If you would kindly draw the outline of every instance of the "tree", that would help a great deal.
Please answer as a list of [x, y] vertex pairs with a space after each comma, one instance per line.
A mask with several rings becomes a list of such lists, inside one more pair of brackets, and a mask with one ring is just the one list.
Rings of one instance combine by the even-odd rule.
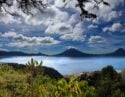
[[108, 66], [102, 69], [102, 77], [105, 78], [112, 79], [116, 79], [116, 78], [118, 75], [114, 68], [112, 66]]
[[33, 85], [38, 83], [35, 83], [36, 78], [42, 75], [43, 70], [42, 67], [42, 60], [39, 64], [36, 60], [32, 59], [30, 60], [32, 61], [30, 61], [26, 64], [27, 68], [26, 67], [26, 72], [30, 72], [28, 73], [30, 74], [28, 78], [28, 82], [30, 85], [31, 93], [31, 97], [38, 97], [33, 95], [36, 95], [34, 93], [34, 89], [35, 85]]
[[[18, 13], [13, 13], [9, 10], [6, 9], [4, 5], [8, 6], [9, 7], [13, 6], [15, 1], [17, 2], [17, 6], [20, 10], [21, 9], [22, 12], [28, 15], [31, 14], [29, 15], [33, 15], [31, 11], [32, 8], [34, 8], [38, 9], [41, 13], [45, 11], [43, 10], [46, 9], [48, 5], [48, 3], [45, 3], [45, 0], [0, 0], [0, 11], [5, 11], [5, 12], [10, 14], [13, 15], [18, 15]], [[85, 9], [85, 6], [87, 2], [93, 3], [93, 2], [95, 3], [94, 8], [100, 9], [99, 8], [99, 4], [103, 3], [103, 4], [107, 6], [111, 5], [109, 3], [104, 1], [105, 0], [77, 0], [76, 8], [77, 7], [79, 7], [81, 11], [81, 14], [80, 15], [81, 19], [86, 18], [95, 18], [98, 16], [95, 14], [91, 13]], [[66, 4], [64, 5], [69, 4], [67, 3], [73, 0], [64, 0], [62, 1]]]

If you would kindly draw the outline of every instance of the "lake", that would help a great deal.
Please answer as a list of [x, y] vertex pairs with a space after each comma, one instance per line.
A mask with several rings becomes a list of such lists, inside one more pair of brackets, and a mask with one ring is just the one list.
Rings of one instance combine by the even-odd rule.
[[0, 63], [17, 63], [24, 64], [28, 62], [32, 58], [40, 62], [41, 60], [43, 61], [43, 65], [49, 67], [51, 67], [55, 69], [60, 72], [60, 73], [64, 75], [69, 74], [73, 74], [82, 72], [86, 72], [100, 70], [104, 67], [106, 67], [108, 65], [112, 65], [116, 70], [120, 70], [125, 69], [125, 57], [100, 57], [84, 58], [78, 58], [62, 57], [54, 57], [38, 56], [17, 56], [19, 57], [15, 56], [17, 57], [10, 57], [4, 58], [0, 58]]

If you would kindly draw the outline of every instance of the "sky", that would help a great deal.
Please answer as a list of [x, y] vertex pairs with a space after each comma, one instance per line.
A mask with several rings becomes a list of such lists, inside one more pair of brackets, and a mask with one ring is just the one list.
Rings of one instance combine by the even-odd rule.
[[31, 9], [33, 16], [29, 15], [27, 15], [17, 8], [16, 4], [17, 2], [15, 1], [13, 6], [9, 8], [5, 5], [4, 4], [5, 9], [17, 14], [18, 12], [19, 16], [12, 16], [5, 12], [0, 12], [0, 50], [13, 51], [21, 51], [31, 53], [36, 53], [41, 52], [47, 54], [54, 54], [59, 53], [67, 49], [74, 48], [75, 48], [84, 52], [88, 53], [92, 53], [96, 54], [113, 52], [115, 50], [119, 48], [124, 48], [125, 50], [125, 0], [104, 0], [107, 1], [110, 5], [110, 7], [102, 4], [99, 4], [99, 9], [94, 8], [92, 7], [96, 4], [94, 2], [92, 3], [86, 3], [85, 8], [87, 10], [92, 13], [95, 13], [98, 17], [95, 19], [85, 19], [81, 20], [79, 14], [80, 16], [80, 9], [75, 7], [76, 3], [77, 5], [77, 0], [71, 0], [68, 2], [69, 0], [66, 0], [67, 4], [64, 3], [63, 0], [48, 0], [47, 4], [48, 4], [47, 8], [46, 9], [45, 8], [43, 13], [40, 13], [39, 10], [35, 9], [36, 8]]

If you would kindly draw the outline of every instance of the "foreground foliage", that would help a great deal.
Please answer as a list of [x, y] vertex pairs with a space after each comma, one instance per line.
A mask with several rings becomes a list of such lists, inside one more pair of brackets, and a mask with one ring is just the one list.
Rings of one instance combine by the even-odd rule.
[[32, 61], [27, 63], [25, 68], [23, 69], [16, 69], [12, 66], [8, 65], [0, 65], [0, 97], [125, 97], [125, 92], [124, 94], [125, 89], [125, 85], [124, 81], [121, 76], [121, 75], [116, 72], [113, 68], [114, 67], [109, 66], [105, 68], [103, 68], [101, 72], [96, 72], [90, 77], [80, 76], [72, 76], [67, 79], [67, 80], [64, 78], [58, 79], [52, 78], [44, 74], [44, 70], [42, 67], [42, 62], [38, 63], [38, 62], [32, 59], [30, 60]]

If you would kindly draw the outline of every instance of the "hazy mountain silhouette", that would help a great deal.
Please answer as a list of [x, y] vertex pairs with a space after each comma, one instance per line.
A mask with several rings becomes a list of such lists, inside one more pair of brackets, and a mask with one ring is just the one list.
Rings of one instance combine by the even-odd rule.
[[26, 56], [37, 55], [41, 55], [45, 56], [45, 54], [40, 53], [34, 54], [36, 53], [26, 53], [18, 51], [4, 51], [0, 50], [0, 56]]
[[[106, 56], [116, 57], [119, 56], [125, 56], [125, 50], [121, 48], [120, 48], [115, 51], [111, 53], [105, 54], [91, 54], [85, 53], [76, 49], [72, 48], [70, 49], [68, 49], [64, 51], [61, 53], [54, 55], [50, 55], [52, 56], [67, 57], [92, 57], [97, 56], [95, 57]], [[0, 56], [29, 56], [34, 55], [38, 56], [36, 55], [45, 56], [49, 56], [41, 53], [34, 54], [36, 53], [26, 53], [18, 51], [2, 51], [1, 49], [0, 54]]]
[[114, 55], [114, 57], [119, 56], [125, 56], [125, 50], [121, 48], [120, 48], [115, 51], [111, 53], [105, 54], [91, 54], [85, 53], [73, 48], [69, 49], [68, 49], [61, 53], [56, 55], [56, 56], [60, 56], [73, 57], [90, 57], [97, 56], [95, 57], [105, 56], [109, 56], [113, 57]]
[[125, 56], [125, 50], [122, 48], [120, 48], [115, 51], [111, 53], [107, 54], [107, 56]]
[[91, 54], [84, 53], [76, 49], [72, 48], [70, 49], [68, 49], [61, 53], [56, 55], [57, 56], [61, 56], [74, 57], [83, 57], [94, 56]]

